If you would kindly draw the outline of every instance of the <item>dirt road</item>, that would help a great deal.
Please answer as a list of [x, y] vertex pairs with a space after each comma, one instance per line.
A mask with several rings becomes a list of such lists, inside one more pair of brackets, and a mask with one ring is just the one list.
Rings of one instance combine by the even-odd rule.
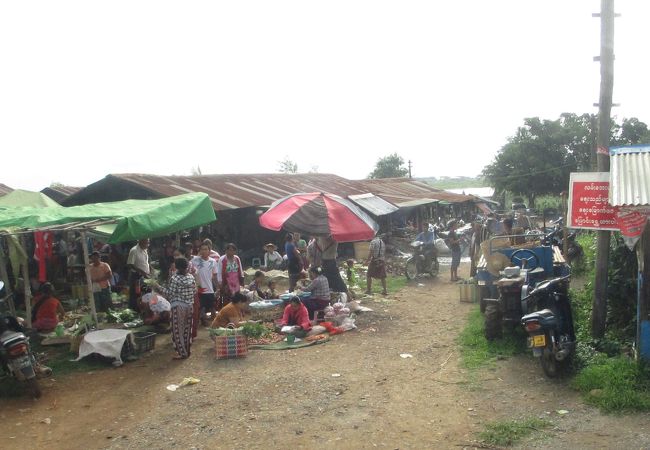
[[[422, 280], [388, 297], [363, 302], [376, 311], [358, 316], [358, 330], [333, 337], [329, 343], [286, 352], [253, 350], [242, 360], [216, 361], [206, 332], [202, 332], [188, 361], [171, 361], [171, 347], [165, 336], [159, 336], [155, 351], [145, 358], [120, 368], [73, 374], [43, 382], [44, 396], [39, 402], [23, 399], [0, 399], [0, 434], [3, 448], [96, 449], [165, 448], [333, 448], [372, 449], [471, 448], [486, 421], [546, 416], [554, 427], [520, 444], [521, 448], [649, 448], [648, 414], [624, 417], [604, 416], [582, 403], [577, 395], [562, 382], [547, 381], [533, 358], [523, 356], [498, 362], [497, 367], [468, 374], [462, 367], [456, 340], [472, 305], [458, 302], [457, 287], [448, 282], [446, 273], [437, 280]], [[164, 387], [188, 376], [200, 377], [201, 383], [171, 392]], [[565, 416], [556, 414], [561, 409], [569, 411]], [[402, 359], [402, 353], [413, 355]]]

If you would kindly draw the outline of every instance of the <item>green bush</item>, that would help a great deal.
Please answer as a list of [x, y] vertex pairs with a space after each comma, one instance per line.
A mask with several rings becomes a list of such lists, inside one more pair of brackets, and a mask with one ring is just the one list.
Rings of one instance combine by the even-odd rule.
[[628, 358], [623, 356], [610, 358], [599, 358], [595, 360], [588, 366], [582, 369], [572, 382], [573, 386], [584, 394], [587, 402], [600, 407], [603, 411], [610, 412], [633, 411], [650, 411], [650, 377], [647, 369]]

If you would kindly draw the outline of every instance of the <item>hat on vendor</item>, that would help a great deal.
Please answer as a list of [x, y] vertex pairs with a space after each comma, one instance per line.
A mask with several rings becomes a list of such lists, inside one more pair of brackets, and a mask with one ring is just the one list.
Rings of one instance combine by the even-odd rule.
[[91, 257], [94, 256], [100, 256], [100, 252], [96, 250], [92, 252], [91, 252], [89, 256]]
[[277, 246], [275, 244], [271, 243], [267, 243], [264, 247], [265, 249], [272, 248], [272, 250], [276, 250], [277, 248]]

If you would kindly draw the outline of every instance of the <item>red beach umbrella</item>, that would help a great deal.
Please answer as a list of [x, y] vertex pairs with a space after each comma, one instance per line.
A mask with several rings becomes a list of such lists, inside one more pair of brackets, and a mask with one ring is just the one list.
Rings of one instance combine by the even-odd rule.
[[266, 212], [260, 216], [259, 221], [262, 227], [276, 231], [283, 229], [287, 231], [316, 236], [331, 236], [336, 242], [351, 242], [372, 239], [379, 229], [378, 224], [369, 216], [350, 201], [334, 194], [314, 192], [315, 193], [302, 193], [290, 195], [274, 202]]

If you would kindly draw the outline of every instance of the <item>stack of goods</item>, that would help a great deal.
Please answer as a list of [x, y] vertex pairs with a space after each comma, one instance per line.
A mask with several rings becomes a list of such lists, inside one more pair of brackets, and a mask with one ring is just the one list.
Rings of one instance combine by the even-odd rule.
[[344, 319], [350, 316], [350, 310], [344, 303], [338, 302], [333, 305], [326, 307], [324, 311], [325, 315], [325, 320], [339, 324], [343, 322]]

